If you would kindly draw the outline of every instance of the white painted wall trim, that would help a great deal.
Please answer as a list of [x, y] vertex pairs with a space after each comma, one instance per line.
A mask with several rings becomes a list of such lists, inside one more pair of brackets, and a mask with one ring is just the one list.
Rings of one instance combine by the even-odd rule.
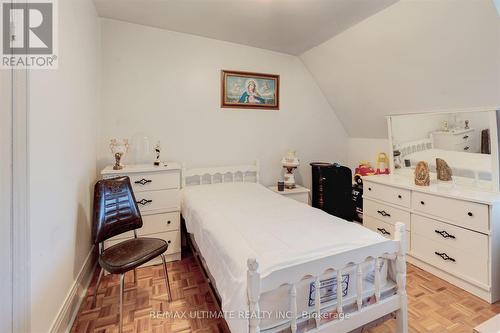
[[83, 266], [79, 272], [76, 279], [65, 298], [64, 302], [59, 310], [57, 315], [52, 324], [49, 332], [54, 333], [58, 333], [69, 332], [78, 313], [81, 304], [85, 298], [86, 293], [96, 267], [97, 262], [97, 258], [94, 252], [94, 247], [93, 245], [90, 251], [86, 258]]
[[13, 298], [13, 332], [20, 333], [30, 333], [31, 306], [30, 249], [29, 204], [29, 152], [28, 123], [29, 107], [28, 103], [29, 89], [29, 70], [13, 70], [13, 93], [12, 97], [13, 113], [13, 148], [12, 161], [13, 165], [12, 216], [12, 242]]
[[0, 258], [0, 262], [2, 262], [2, 275], [0, 287], [0, 327], [0, 332], [4, 332], [8, 333], [13, 332], [12, 293], [12, 219], [12, 112], [12, 70], [0, 70], [0, 159], [1, 163], [0, 170], [0, 222]]

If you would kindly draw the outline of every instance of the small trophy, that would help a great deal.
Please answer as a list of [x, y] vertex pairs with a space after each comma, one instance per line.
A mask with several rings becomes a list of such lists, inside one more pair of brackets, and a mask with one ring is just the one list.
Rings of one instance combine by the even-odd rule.
[[160, 166], [160, 155], [161, 151], [160, 142], [159, 140], [155, 147], [156, 159], [154, 162], [155, 167], [156, 166]]
[[117, 139], [111, 139], [110, 144], [110, 149], [111, 151], [114, 155], [115, 161], [115, 165], [113, 166], [113, 170], [120, 170], [124, 167], [121, 161], [123, 157], [128, 150], [129, 146], [128, 139], [123, 139], [122, 142], [118, 142]]

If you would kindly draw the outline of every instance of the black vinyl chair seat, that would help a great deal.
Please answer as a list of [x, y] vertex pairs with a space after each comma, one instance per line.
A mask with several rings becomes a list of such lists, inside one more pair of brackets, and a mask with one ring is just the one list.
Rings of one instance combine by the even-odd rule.
[[137, 267], [166, 252], [168, 248], [168, 244], [164, 239], [140, 237], [127, 240], [125, 240], [106, 249], [102, 253], [99, 258], [99, 265], [107, 271], [113, 274], [121, 274]]

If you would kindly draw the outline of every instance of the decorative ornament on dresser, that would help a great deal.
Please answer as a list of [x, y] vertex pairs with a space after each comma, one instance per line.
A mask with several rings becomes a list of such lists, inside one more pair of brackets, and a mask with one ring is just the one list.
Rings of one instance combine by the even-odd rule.
[[123, 139], [121, 143], [120, 141], [119, 143], [117, 139], [111, 139], [110, 144], [110, 149], [111, 151], [114, 155], [115, 161], [115, 165], [113, 166], [113, 170], [119, 170], [123, 169], [123, 164], [120, 162], [127, 151], [128, 153], [129, 145], [128, 139]]
[[429, 186], [430, 184], [430, 180], [429, 167], [427, 163], [423, 161], [421, 161], [417, 163], [415, 170], [415, 184], [419, 186]]
[[436, 166], [437, 178], [438, 180], [447, 181], [451, 181], [452, 179], [452, 171], [448, 164], [447, 165], [446, 161], [440, 158], [436, 158]]
[[159, 140], [155, 147], [156, 159], [154, 163], [155, 166], [160, 166], [160, 157], [161, 149], [160, 142]]
[[299, 165], [299, 160], [296, 155], [296, 151], [292, 150], [288, 150], [287, 154], [282, 160], [282, 165], [286, 170], [284, 177], [285, 187], [288, 189], [292, 189], [296, 187], [293, 173], [295, 168], [296, 169]]
[[376, 174], [388, 174], [390, 173], [389, 166], [389, 159], [386, 153], [382, 152], [380, 152], [377, 156], [377, 165]]
[[394, 150], [393, 154], [394, 158], [394, 168], [398, 169], [402, 167], [401, 154], [402, 153], [398, 150]]

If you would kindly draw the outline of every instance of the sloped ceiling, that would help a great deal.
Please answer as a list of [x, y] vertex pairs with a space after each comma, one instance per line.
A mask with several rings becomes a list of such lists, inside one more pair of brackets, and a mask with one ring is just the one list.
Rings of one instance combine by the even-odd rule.
[[301, 58], [313, 75], [348, 133], [351, 137], [382, 138], [387, 136], [384, 115], [398, 113], [420, 112], [430, 110], [500, 105], [500, 20], [491, 0], [434, 0], [430, 1], [412, 0], [403, 0], [341, 33], [328, 41], [302, 54]]
[[161, 0], [94, 0], [99, 16], [186, 33], [297, 55], [318, 45], [357, 23], [399, 0]]

